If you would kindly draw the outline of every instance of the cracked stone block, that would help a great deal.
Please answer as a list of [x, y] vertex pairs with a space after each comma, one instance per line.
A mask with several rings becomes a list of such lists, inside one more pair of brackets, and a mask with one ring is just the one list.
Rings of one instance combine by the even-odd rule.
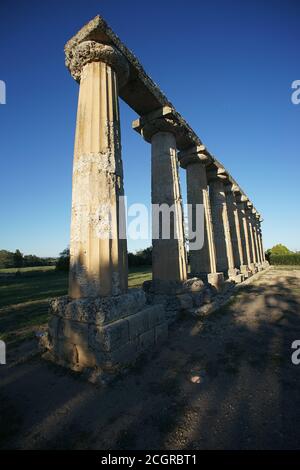
[[168, 323], [166, 322], [163, 323], [155, 327], [155, 340], [156, 344], [158, 344], [162, 343], [167, 340], [168, 336]]
[[129, 340], [129, 327], [127, 319], [122, 319], [104, 326], [90, 325], [89, 330], [89, 344], [91, 349], [101, 351], [111, 351], [118, 348]]
[[56, 339], [54, 343], [54, 352], [55, 356], [59, 358], [59, 360], [63, 361], [72, 365], [74, 365], [78, 363], [78, 355], [76, 346], [72, 343], [71, 343], [66, 339]]
[[191, 295], [187, 294], [180, 294], [182, 295], [177, 295], [177, 299], [179, 300], [180, 307], [182, 310], [186, 310], [187, 309], [192, 308], [193, 304], [193, 299]]
[[143, 350], [144, 350], [155, 344], [155, 333], [154, 328], [150, 330], [143, 333], [139, 336], [139, 347]]
[[114, 321], [134, 314], [141, 310], [146, 305], [146, 296], [144, 290], [136, 288], [138, 289], [131, 289], [128, 293], [110, 297], [77, 299], [73, 300], [66, 296], [50, 301], [50, 312], [67, 319], [85, 323], [94, 323], [100, 325]]
[[68, 340], [74, 344], [83, 344], [88, 345], [88, 325], [85, 323], [75, 322], [70, 320], [62, 320], [60, 330], [59, 337], [63, 337], [68, 338]]
[[134, 338], [143, 333], [149, 329], [149, 315], [151, 311], [151, 306], [150, 308], [146, 308], [139, 312], [134, 315], [130, 316], [127, 320], [129, 325], [129, 336], [131, 339]]
[[157, 304], [150, 307], [148, 307], [149, 321], [149, 328], [152, 328], [157, 325], [165, 321], [165, 312], [162, 304]]

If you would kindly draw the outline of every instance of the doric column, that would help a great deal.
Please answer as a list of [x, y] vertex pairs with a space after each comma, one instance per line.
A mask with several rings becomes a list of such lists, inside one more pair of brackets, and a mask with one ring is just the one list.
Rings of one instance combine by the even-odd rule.
[[152, 261], [153, 281], [183, 281], [187, 279], [187, 271], [185, 247], [182, 203], [178, 171], [178, 165], [176, 149], [176, 136], [180, 129], [169, 108], [166, 107], [142, 117], [133, 123], [134, 129], [141, 133], [145, 140], [151, 143], [151, 172], [152, 218], [152, 231], [153, 241]]
[[257, 260], [254, 235], [253, 229], [252, 214], [252, 209], [253, 205], [248, 200], [246, 203], [246, 208], [245, 210], [248, 229], [249, 237], [250, 257], [251, 259], [250, 268], [253, 273], [257, 272]]
[[242, 228], [243, 226], [243, 231], [245, 243], [245, 249], [244, 251], [246, 255], [245, 260], [248, 267], [250, 267], [252, 261], [250, 245], [251, 241], [250, 240], [250, 235], [249, 230], [248, 221], [246, 213], [246, 207], [245, 203], [246, 197], [242, 195], [241, 196], [238, 200], [237, 205], [237, 206], [239, 210], [240, 217]]
[[[186, 168], [187, 186], [187, 200], [189, 207], [189, 234], [196, 232], [196, 237], [201, 237], [198, 231], [203, 230], [203, 246], [193, 248], [193, 243], [190, 242], [189, 256], [191, 275], [203, 278], [218, 289], [224, 281], [223, 273], [217, 273], [216, 260], [216, 254], [211, 213], [206, 170], [207, 164], [211, 162], [211, 158], [205, 151], [204, 146], [198, 146], [179, 152], [178, 156], [181, 167]], [[200, 206], [204, 208], [204, 223], [202, 227], [197, 227], [197, 213]]]
[[210, 197], [211, 209], [216, 251], [217, 265], [217, 270], [228, 274], [229, 278], [233, 278], [238, 274], [238, 270], [235, 267], [233, 252], [230, 229], [228, 216], [228, 212], [226, 200], [224, 182], [227, 178], [226, 171], [222, 168], [218, 168], [208, 173], [209, 177]]
[[243, 256], [241, 242], [240, 233], [239, 222], [237, 218], [237, 210], [236, 203], [233, 191], [233, 185], [229, 180], [225, 184], [225, 190], [226, 200], [230, 230], [232, 246], [233, 251], [234, 265], [235, 268], [240, 269], [241, 264], [243, 264]]
[[259, 255], [260, 262], [263, 267], [264, 259], [264, 255], [261, 240], [260, 220], [260, 216], [256, 211], [255, 216], [255, 221], [256, 227], [257, 239]]
[[254, 240], [256, 253], [256, 257], [257, 263], [259, 270], [262, 268], [262, 264], [261, 255], [260, 251], [258, 238], [257, 227], [256, 211], [253, 208], [252, 213], [252, 224], [254, 236]]
[[260, 247], [262, 263], [263, 263], [263, 267], [269, 266], [267, 265], [270, 264], [266, 261], [265, 254], [263, 246], [262, 236], [261, 221], [262, 220], [259, 214], [257, 214], [257, 224], [258, 238]]
[[250, 258], [249, 243], [247, 225], [245, 212], [244, 201], [246, 198], [242, 193], [240, 189], [235, 185], [233, 185], [233, 190], [235, 201], [236, 212], [235, 213], [236, 228], [239, 240], [240, 240], [239, 247], [240, 259], [241, 261], [240, 270], [244, 275], [249, 276], [250, 272], [249, 264], [251, 263]]
[[128, 65], [123, 55], [114, 47], [91, 41], [85, 41], [75, 46], [67, 60], [67, 65], [72, 75], [80, 84], [77, 117], [73, 170], [72, 213], [70, 251], [71, 259], [70, 272], [69, 295], [73, 298], [116, 295], [127, 291], [127, 247], [126, 238], [120, 239], [120, 214], [124, 213], [123, 200], [119, 197], [124, 195], [121, 153], [118, 90], [119, 80], [126, 81], [128, 74]]

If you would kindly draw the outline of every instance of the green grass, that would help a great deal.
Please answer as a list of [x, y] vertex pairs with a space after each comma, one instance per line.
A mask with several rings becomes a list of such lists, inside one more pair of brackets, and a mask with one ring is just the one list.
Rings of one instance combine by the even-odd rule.
[[271, 263], [271, 268], [278, 270], [300, 270], [300, 265], [272, 265]]
[[[34, 331], [46, 325], [48, 318], [48, 305], [51, 298], [67, 294], [68, 282], [68, 273], [55, 271], [52, 267], [39, 267], [37, 268], [25, 268], [21, 271], [21, 275], [13, 276], [2, 279], [0, 278], [0, 339], [1, 339], [12, 345], [34, 336]], [[128, 279], [129, 287], [140, 287], [145, 280], [151, 279], [151, 266], [130, 269]]]
[[24, 273], [31, 273], [37, 271], [51, 271], [55, 270], [55, 266], [37, 266], [35, 267], [14, 268], [4, 268], [0, 269], [0, 273], [4, 273], [2, 274], [9, 273], [7, 274], [19, 272]]

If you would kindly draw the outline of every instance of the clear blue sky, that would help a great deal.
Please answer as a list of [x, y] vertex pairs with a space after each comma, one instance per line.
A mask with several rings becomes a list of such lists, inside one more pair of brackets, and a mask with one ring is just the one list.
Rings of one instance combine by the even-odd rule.
[[[145, 1], [125, 0], [93, 1], [63, 0], [23, 1], [1, 0], [0, 9], [0, 78], [7, 84], [7, 105], [0, 105], [1, 166], [0, 175], [0, 248], [45, 256], [57, 255], [69, 242], [72, 160], [78, 86], [64, 66], [64, 44], [84, 24], [97, 14], [101, 14], [125, 43], [137, 56], [149, 74], [153, 78], [211, 151], [234, 176], [264, 217], [263, 230], [265, 248], [280, 242], [292, 249], [300, 249], [299, 192], [300, 181], [299, 146], [300, 107], [291, 103], [291, 82], [300, 78], [299, 45], [300, 34], [299, 21], [300, 1], [254, 0], [235, 1], [159, 0]], [[150, 202], [150, 147], [130, 127], [136, 114], [121, 102], [122, 135], [125, 187], [129, 202]], [[148, 243], [129, 242], [129, 249], [134, 250]], [[182, 192], [186, 197], [185, 174], [181, 171]]]

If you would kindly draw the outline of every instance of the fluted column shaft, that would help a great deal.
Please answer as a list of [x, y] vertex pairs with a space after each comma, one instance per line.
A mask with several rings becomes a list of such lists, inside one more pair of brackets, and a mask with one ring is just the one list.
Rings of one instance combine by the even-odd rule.
[[251, 209], [247, 208], [246, 211], [247, 222], [249, 234], [250, 250], [251, 264], [256, 265], [257, 261], [256, 256], [255, 244], [254, 237], [252, 222], [251, 211]]
[[[154, 237], [152, 241], [153, 247], [153, 265], [152, 267], [154, 280], [176, 280], [181, 281], [187, 279], [186, 259], [184, 242], [183, 221], [181, 194], [178, 175], [178, 168], [176, 152], [176, 140], [174, 135], [170, 132], [157, 132], [152, 136], [151, 141], [152, 199], [152, 205], [156, 206], [164, 204], [169, 208], [174, 207], [174, 215], [170, 219], [170, 238], [164, 239], [162, 235], [162, 228], [161, 224], [157, 219], [157, 211], [152, 220], [155, 235], [159, 227], [158, 233], [159, 238]], [[167, 223], [167, 221], [162, 220], [162, 223]]]
[[250, 248], [249, 243], [249, 233], [247, 225], [247, 219], [246, 217], [244, 203], [242, 202], [237, 202], [237, 214], [239, 221], [240, 229], [241, 241], [243, 257], [243, 265], [245, 265], [249, 266], [251, 262]]
[[190, 163], [187, 167], [187, 201], [190, 206], [192, 215], [192, 221], [190, 221], [190, 226], [196, 218], [196, 205], [203, 205], [204, 209], [204, 243], [202, 248], [192, 250], [189, 253], [191, 274], [196, 275], [207, 274], [216, 272], [216, 257], [213, 234], [209, 196], [205, 165], [199, 162], [200, 163]]
[[232, 183], [225, 186], [226, 201], [228, 210], [228, 217], [230, 229], [231, 238], [235, 268], [240, 269], [240, 266], [243, 265], [243, 256], [241, 239], [239, 221], [238, 217], [236, 204], [234, 196], [232, 189]]
[[262, 263], [266, 262], [265, 255], [262, 242], [262, 234], [261, 229], [260, 222], [261, 221], [257, 220], [257, 225], [256, 223], [257, 229], [257, 235], [260, 252]]
[[233, 253], [227, 207], [224, 184], [219, 178], [214, 178], [210, 180], [210, 197], [212, 216], [217, 262], [217, 271], [228, 272], [229, 277], [236, 274], [234, 263]]
[[120, 239], [119, 217], [124, 208], [119, 198], [124, 195], [121, 153], [117, 74], [111, 66], [101, 60], [83, 65], [81, 72], [77, 117], [73, 171], [72, 212], [70, 251], [71, 260], [70, 271], [69, 295], [74, 298], [90, 296], [103, 296], [119, 294], [127, 290], [127, 244], [126, 239]]
[[258, 239], [257, 228], [256, 218], [254, 214], [252, 216], [252, 224], [254, 236], [254, 242], [256, 254], [256, 259], [258, 264], [260, 264], [262, 263], [261, 258]]

